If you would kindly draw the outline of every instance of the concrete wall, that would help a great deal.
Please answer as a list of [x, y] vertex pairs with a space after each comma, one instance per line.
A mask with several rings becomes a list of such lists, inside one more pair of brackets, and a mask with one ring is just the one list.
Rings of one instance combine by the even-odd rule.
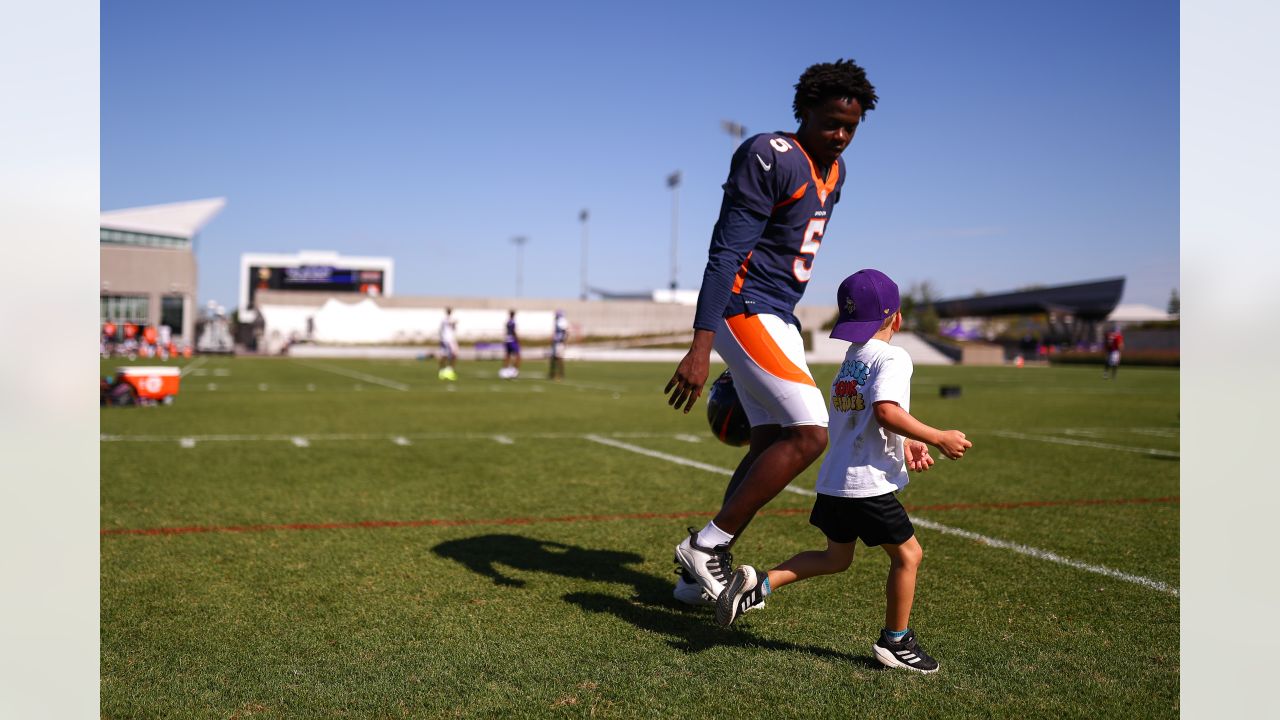
[[1005, 363], [1003, 347], [999, 345], [974, 342], [963, 343], [961, 365], [1001, 365]]
[[167, 295], [182, 295], [184, 299], [184, 319], [182, 328], [172, 328], [173, 333], [189, 343], [194, 343], [194, 325], [196, 312], [197, 272], [194, 254], [189, 250], [100, 244], [100, 295], [144, 295], [148, 297], [148, 316], [150, 324], [159, 325], [161, 313], [161, 297]]
[[[397, 296], [372, 299], [381, 308], [438, 308], [534, 311], [551, 311], [563, 309], [576, 337], [620, 337], [641, 335], [686, 334], [691, 335], [695, 306], [635, 300], [620, 300], [616, 301], [521, 298], [489, 298], [433, 296]], [[257, 305], [295, 305], [320, 308], [330, 297], [352, 305], [366, 298], [358, 293], [330, 293], [320, 292], [264, 290], [259, 292], [256, 298]], [[806, 331], [816, 330], [836, 313], [834, 307], [816, 306], [800, 306], [796, 313]], [[433, 338], [437, 327], [426, 329]]]

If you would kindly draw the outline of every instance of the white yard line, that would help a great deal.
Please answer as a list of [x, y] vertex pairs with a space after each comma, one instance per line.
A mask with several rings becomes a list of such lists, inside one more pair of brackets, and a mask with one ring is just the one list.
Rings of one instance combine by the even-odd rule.
[[529, 377], [528, 380], [553, 386], [557, 385], [588, 390], [595, 390], [605, 392], [619, 393], [623, 391], [615, 386], [610, 386], [598, 384], [563, 380], [555, 381], [543, 378]]
[[[678, 464], [728, 476], [733, 476], [733, 471], [703, 463], [693, 460], [652, 450], [598, 435], [589, 434], [582, 437], [590, 441]], [[791, 486], [787, 486], [783, 490], [806, 496], [813, 496], [817, 494], [813, 491]]]
[[1179, 452], [1159, 449], [1120, 445], [1076, 439], [1037, 435], [1031, 435], [1009, 431], [989, 431], [994, 435], [1005, 438], [1037, 441], [1042, 442], [1122, 451], [1157, 456], [1180, 458]]
[[[1061, 556], [1053, 552], [952, 527], [914, 516], [911, 520], [917, 525], [943, 533], [965, 538], [992, 547], [1009, 550], [1032, 557], [1132, 583], [1175, 596], [1179, 595], [1179, 589], [1156, 580], [1127, 573], [1104, 566], [1086, 563]], [[587, 440], [686, 466], [704, 470], [718, 474], [732, 476], [731, 470], [593, 435], [586, 435]], [[816, 495], [815, 491], [787, 486], [785, 490], [808, 496]]]
[[1178, 430], [1159, 428], [1128, 428], [1127, 431], [1132, 433], [1151, 436], [1167, 438], [1178, 438]]
[[198, 367], [208, 361], [208, 357], [200, 357], [183, 366], [180, 371], [180, 377], [185, 376], [190, 372]]
[[290, 439], [293, 445], [300, 448], [305, 448], [310, 446], [310, 442], [307, 438], [299, 436], [295, 436]]
[[314, 362], [300, 362], [295, 360], [294, 362], [303, 366], [373, 383], [401, 391], [408, 391], [411, 386], [391, 380], [342, 368]]
[[493, 436], [493, 440], [497, 443], [507, 445], [512, 445], [516, 443], [510, 436], [498, 434]]
[[1163, 582], [1123, 572], [1106, 566], [1090, 564], [1064, 557], [1049, 551], [979, 534], [974, 532], [952, 527], [917, 517], [912, 517], [913, 523], [942, 533], [965, 538], [988, 546], [1010, 550], [1025, 555], [1136, 584], [1179, 597], [1179, 588], [1170, 586]]

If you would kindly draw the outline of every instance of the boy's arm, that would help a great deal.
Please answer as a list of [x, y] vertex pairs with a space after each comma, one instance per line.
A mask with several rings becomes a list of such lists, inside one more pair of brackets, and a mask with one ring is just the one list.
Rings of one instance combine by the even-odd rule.
[[873, 408], [876, 420], [884, 428], [899, 435], [935, 446], [945, 455], [952, 459], [960, 459], [972, 443], [966, 439], [963, 432], [956, 430], [939, 430], [921, 422], [900, 407], [896, 402], [888, 401], [875, 402]]

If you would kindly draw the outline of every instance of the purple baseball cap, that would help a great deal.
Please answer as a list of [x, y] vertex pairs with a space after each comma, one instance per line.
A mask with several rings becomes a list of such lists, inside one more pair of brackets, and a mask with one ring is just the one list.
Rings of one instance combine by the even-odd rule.
[[840, 285], [837, 292], [839, 314], [830, 336], [853, 343], [865, 343], [878, 331], [884, 321], [900, 309], [899, 287], [886, 275], [875, 269], [863, 269], [846, 278]]

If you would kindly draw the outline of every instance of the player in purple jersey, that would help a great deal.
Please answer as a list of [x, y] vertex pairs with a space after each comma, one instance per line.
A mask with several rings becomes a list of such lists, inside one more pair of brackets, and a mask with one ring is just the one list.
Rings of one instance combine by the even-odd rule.
[[500, 377], [506, 379], [513, 379], [518, 378], [521, 361], [521, 353], [519, 341], [516, 329], [515, 310], [511, 308], [506, 324], [504, 342], [505, 355], [503, 365], [499, 372]]
[[691, 605], [716, 599], [732, 572], [731, 545], [757, 512], [822, 454], [827, 444], [826, 401], [807, 368], [798, 322], [792, 313], [811, 276], [814, 259], [847, 175], [840, 155], [850, 143], [863, 117], [875, 107], [877, 96], [863, 69], [849, 59], [807, 67], [796, 85], [793, 110], [800, 127], [793, 133], [765, 133], [748, 138], [734, 153], [700, 291], [691, 346], [666, 387], [669, 405], [688, 414], [708, 379], [710, 350], [714, 348], [728, 364], [752, 427], [749, 449], [729, 482], [720, 512], [699, 532], [694, 531], [675, 549], [681, 576], [674, 595]]

